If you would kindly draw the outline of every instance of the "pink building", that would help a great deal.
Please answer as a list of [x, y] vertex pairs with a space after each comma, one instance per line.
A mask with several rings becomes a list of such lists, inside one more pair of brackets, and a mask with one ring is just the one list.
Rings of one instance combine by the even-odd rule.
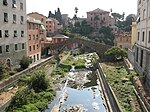
[[46, 21], [46, 25], [47, 35], [59, 32], [59, 30], [63, 28], [63, 26], [58, 22], [59, 21], [53, 18], [48, 18]]
[[111, 26], [115, 24], [116, 23], [112, 23], [112, 19], [109, 14], [110, 14], [110, 12], [102, 10], [98, 8], [92, 11], [87, 12], [87, 21], [90, 26], [94, 28], [96, 29], [94, 30], [98, 30], [101, 26]]

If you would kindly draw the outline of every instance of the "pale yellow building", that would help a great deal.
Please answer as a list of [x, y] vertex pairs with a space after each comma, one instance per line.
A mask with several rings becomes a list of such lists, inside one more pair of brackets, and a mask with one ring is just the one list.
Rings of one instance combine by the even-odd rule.
[[129, 61], [133, 64], [131, 65], [134, 65], [134, 61], [135, 49], [135, 45], [136, 41], [137, 37], [136, 39], [137, 35], [135, 34], [137, 34], [136, 30], [137, 32], [137, 22], [132, 22], [132, 26], [131, 39], [131, 46], [128, 50], [128, 57]]
[[120, 33], [116, 33], [115, 36], [114, 42], [114, 46], [116, 46], [126, 49], [126, 50], [131, 47], [131, 33], [127, 32], [118, 32]]
[[131, 40], [131, 50], [135, 44], [136, 40], [136, 33], [137, 23], [136, 22], [132, 22], [132, 27]]

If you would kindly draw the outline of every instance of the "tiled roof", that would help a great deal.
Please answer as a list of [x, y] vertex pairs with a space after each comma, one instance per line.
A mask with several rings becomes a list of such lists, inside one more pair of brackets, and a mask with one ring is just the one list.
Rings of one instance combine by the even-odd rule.
[[104, 12], [108, 12], [109, 13], [108, 11], [105, 11], [101, 9], [98, 8], [92, 11], [88, 11], [91, 12], [100, 12], [100, 13]]

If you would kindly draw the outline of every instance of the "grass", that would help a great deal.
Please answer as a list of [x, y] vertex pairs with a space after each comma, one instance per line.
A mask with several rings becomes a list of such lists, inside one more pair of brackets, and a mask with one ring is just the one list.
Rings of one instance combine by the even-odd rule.
[[75, 69], [79, 69], [86, 68], [85, 65], [85, 60], [83, 59], [78, 59], [78, 60], [74, 62], [75, 68]]
[[102, 65], [104, 72], [106, 75], [106, 79], [112, 88], [117, 97], [120, 104], [123, 112], [140, 112], [139, 104], [137, 107], [136, 105], [138, 104], [137, 101], [136, 97], [133, 91], [132, 78], [132, 77], [136, 75], [136, 74], [133, 70], [129, 75], [122, 63], [102, 63]]

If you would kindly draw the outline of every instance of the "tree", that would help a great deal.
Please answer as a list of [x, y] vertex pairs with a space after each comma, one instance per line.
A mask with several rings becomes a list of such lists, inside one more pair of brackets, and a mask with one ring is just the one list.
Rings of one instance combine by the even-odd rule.
[[125, 49], [115, 46], [111, 48], [106, 51], [105, 54], [106, 58], [110, 61], [118, 61], [123, 59], [123, 57], [127, 56], [127, 51]]
[[118, 13], [111, 13], [112, 16], [118, 21], [120, 21], [122, 17], [122, 15]]
[[46, 90], [48, 88], [49, 84], [49, 79], [46, 77], [45, 72], [39, 71], [40, 72], [36, 73], [35, 74], [32, 78], [32, 88], [37, 92], [41, 91], [42, 90]]
[[128, 32], [132, 30], [131, 29], [132, 22], [136, 21], [136, 15], [134, 14], [129, 14], [126, 18], [126, 20], [124, 22], [124, 30]]
[[106, 26], [102, 26], [99, 30], [100, 35], [101, 33], [101, 37], [100, 41], [104, 42], [106, 44], [113, 45], [114, 35], [112, 32], [112, 29], [110, 27]]
[[60, 22], [58, 23], [62, 23], [62, 17], [60, 9], [58, 8], [56, 13], [55, 15], [56, 19]]
[[32, 61], [33, 60], [28, 57], [23, 56], [21, 60], [20, 61], [20, 65], [22, 69], [24, 69], [28, 68], [29, 65]]
[[5, 71], [5, 66], [3, 62], [1, 60], [0, 62], [0, 79], [1, 79], [3, 74]]
[[77, 14], [79, 9], [76, 7], [75, 7], [74, 11], [75, 9], [75, 14]]
[[76, 22], [78, 18], [77, 19], [78, 8], [76, 6], [75, 8], [74, 11], [75, 9], [75, 14], [73, 18], [75, 21], [75, 25], [76, 23]]
[[[120, 29], [124, 31], [129, 32], [131, 31], [131, 28], [132, 22], [136, 21], [136, 15], [134, 14], [129, 14], [124, 21], [117, 21], [117, 22], [116, 26]], [[123, 14], [124, 16], [124, 13]]]

